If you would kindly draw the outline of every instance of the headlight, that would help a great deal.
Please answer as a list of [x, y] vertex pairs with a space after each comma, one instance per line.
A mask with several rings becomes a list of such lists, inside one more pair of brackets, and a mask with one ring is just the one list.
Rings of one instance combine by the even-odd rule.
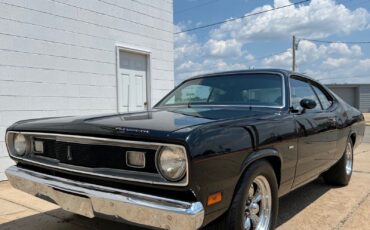
[[158, 156], [158, 168], [160, 172], [167, 180], [174, 181], [178, 181], [183, 178], [186, 173], [186, 154], [182, 148], [176, 147], [168, 147], [166, 146], [161, 149]]
[[26, 152], [28, 147], [28, 142], [25, 136], [21, 134], [16, 134], [14, 138], [14, 146], [15, 154], [19, 156], [23, 156]]

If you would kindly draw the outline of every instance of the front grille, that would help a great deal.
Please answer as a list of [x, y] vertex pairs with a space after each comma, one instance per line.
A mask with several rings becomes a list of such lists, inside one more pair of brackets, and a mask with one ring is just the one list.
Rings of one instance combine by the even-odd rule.
[[[188, 170], [184, 178], [179, 181], [174, 182], [166, 180], [156, 168], [156, 152], [161, 148], [167, 146], [176, 146], [186, 151], [184, 146], [174, 144], [151, 142], [120, 139], [62, 134], [28, 132], [8, 131], [6, 138], [10, 156], [20, 164], [28, 165], [53, 170], [60, 173], [70, 174], [81, 176], [81, 178], [95, 178], [103, 181], [108, 180], [112, 180], [138, 184], [166, 185], [180, 187], [188, 186], [189, 181]], [[145, 152], [145, 168], [140, 168], [126, 165], [126, 152], [133, 154], [136, 152]], [[20, 134], [24, 135], [30, 144], [25, 155], [21, 157], [16, 155], [13, 143], [15, 136]], [[131, 163], [140, 165], [144, 165], [144, 162], [139, 163], [143, 156], [130, 156]], [[188, 169], [188, 162], [186, 161], [186, 169]], [[43, 146], [38, 141], [43, 141]]]
[[[45, 157], [55, 159], [60, 163], [96, 169], [102, 168], [107, 169], [129, 170], [153, 173], [157, 173], [155, 165], [155, 156], [156, 150], [146, 149], [105, 145], [97, 145], [73, 143], [54, 140], [40, 139], [36, 139], [44, 142], [44, 153], [40, 154], [35, 153], [33, 154]], [[135, 168], [131, 167], [126, 164], [126, 151], [138, 151], [145, 152], [145, 168]]]

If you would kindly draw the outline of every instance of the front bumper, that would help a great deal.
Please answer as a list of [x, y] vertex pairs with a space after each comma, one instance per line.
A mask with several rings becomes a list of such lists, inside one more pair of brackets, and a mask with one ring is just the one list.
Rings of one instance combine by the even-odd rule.
[[204, 215], [203, 205], [199, 202], [191, 203], [144, 194], [85, 183], [78, 182], [71, 180], [40, 173], [20, 168], [16, 166], [12, 166], [5, 171], [9, 181], [13, 187], [40, 198], [57, 204], [65, 210], [92, 218], [96, 216], [102, 216], [114, 219], [157, 228], [170, 229], [180, 229], [184, 230], [197, 229], [201, 227], [203, 223]]

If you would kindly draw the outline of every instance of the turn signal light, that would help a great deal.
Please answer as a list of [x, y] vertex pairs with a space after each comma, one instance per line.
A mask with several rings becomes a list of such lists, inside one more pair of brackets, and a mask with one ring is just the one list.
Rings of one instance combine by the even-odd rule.
[[145, 168], [145, 152], [133, 151], [126, 151], [126, 164], [131, 167], [136, 168]]
[[40, 154], [44, 153], [44, 143], [43, 141], [35, 140], [34, 143], [34, 152], [37, 153], [42, 153]]
[[208, 197], [207, 206], [209, 206], [213, 205], [222, 201], [222, 193], [220, 192], [213, 194]]

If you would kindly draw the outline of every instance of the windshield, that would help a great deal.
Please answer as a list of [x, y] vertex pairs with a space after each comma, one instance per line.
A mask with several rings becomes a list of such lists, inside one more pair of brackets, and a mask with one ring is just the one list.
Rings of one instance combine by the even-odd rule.
[[200, 78], [187, 81], [182, 84], [160, 102], [157, 106], [161, 107], [166, 106], [170, 106], [191, 105], [195, 104], [200, 105], [230, 105], [253, 106], [280, 107], [283, 105], [283, 84], [281, 75], [271, 74], [241, 74], [239, 75], [232, 75], [216, 76]]

